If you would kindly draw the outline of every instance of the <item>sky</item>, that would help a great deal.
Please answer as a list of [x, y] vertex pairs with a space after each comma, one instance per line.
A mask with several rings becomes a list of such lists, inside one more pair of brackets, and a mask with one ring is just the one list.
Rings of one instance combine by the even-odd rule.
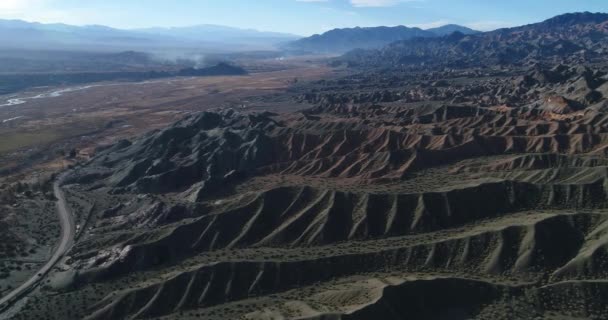
[[0, 19], [17, 19], [47, 23], [62, 23], [78, 25], [96, 24], [128, 29], [134, 28], [184, 26], [207, 24], [213, 24], [295, 34], [305, 36], [326, 31], [334, 28], [406, 25], [427, 28], [453, 23], [484, 31], [537, 22], [562, 13], [583, 11], [608, 12], [608, 0], [0, 0]]

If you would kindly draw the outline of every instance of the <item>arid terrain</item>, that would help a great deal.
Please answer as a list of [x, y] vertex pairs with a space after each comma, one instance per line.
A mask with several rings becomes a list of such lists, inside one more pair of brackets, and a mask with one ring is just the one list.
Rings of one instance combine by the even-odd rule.
[[[48, 259], [59, 236], [70, 245], [53, 269], [41, 275], [37, 286], [3, 308], [6, 319], [186, 319], [317, 320], [350, 319], [608, 319], [608, 83], [608, 15], [583, 13], [562, 16], [537, 24], [494, 32], [416, 39], [332, 59], [299, 61], [287, 69], [234, 77], [180, 78], [142, 83], [109, 83], [0, 109], [0, 119], [15, 119], [2, 123], [2, 135], [16, 137], [2, 141], [3, 166], [8, 174], [5, 189], [8, 236], [24, 239], [18, 247], [0, 246], [18, 257], [22, 271], [5, 259], [4, 292], [9, 292]], [[56, 200], [61, 218], [69, 212], [74, 221], [52, 220]], [[24, 237], [19, 229], [48, 228], [47, 232]], [[500, 59], [518, 47], [518, 61]], [[426, 50], [426, 55], [413, 56], [412, 43]]]
[[[284, 92], [299, 79], [312, 80], [331, 75], [329, 68], [318, 65], [304, 65], [297, 63], [278, 66], [268, 65], [269, 71], [242, 76], [210, 77], [180, 77], [139, 82], [105, 82], [79, 86], [52, 88], [43, 88], [12, 95], [0, 96], [0, 121], [0, 132], [5, 139], [0, 143], [0, 171], [10, 172], [23, 165], [31, 166], [31, 160], [52, 155], [53, 148], [58, 152], [63, 151], [68, 152], [71, 148], [85, 149], [86, 146], [104, 144], [168, 125], [186, 114], [205, 110], [229, 108], [248, 110], [284, 109], [286, 100], [272, 97]], [[66, 150], [58, 150], [64, 146]]]
[[[265, 62], [258, 72], [243, 76], [199, 77], [179, 77], [141, 82], [105, 82], [74, 86], [39, 88], [17, 94], [0, 97], [0, 124], [0, 134], [3, 138], [0, 144], [0, 222], [2, 242], [0, 246], [0, 297], [14, 288], [31, 276], [50, 258], [59, 235], [59, 224], [55, 210], [55, 199], [52, 189], [52, 181], [59, 172], [94, 155], [97, 147], [111, 144], [122, 139], [135, 137], [150, 130], [164, 127], [189, 114], [207, 110], [220, 110], [228, 108], [235, 108], [243, 111], [306, 108], [306, 104], [294, 106], [289, 94], [281, 98], [276, 98], [294, 86], [294, 79], [313, 80], [339, 73], [321, 65], [292, 61], [283, 63]], [[82, 208], [73, 211], [78, 214]]]

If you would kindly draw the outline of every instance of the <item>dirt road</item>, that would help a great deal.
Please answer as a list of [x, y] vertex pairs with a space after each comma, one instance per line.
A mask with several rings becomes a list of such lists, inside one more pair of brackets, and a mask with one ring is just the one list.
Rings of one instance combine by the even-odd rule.
[[24, 283], [0, 299], [0, 310], [1, 310], [7, 307], [12, 303], [22, 297], [49, 273], [50, 270], [56, 265], [69, 249], [73, 243], [75, 231], [75, 225], [73, 216], [69, 211], [64, 194], [60, 186], [66, 174], [61, 174], [56, 180], [53, 186], [54, 190], [54, 194], [57, 199], [57, 209], [60, 221], [61, 229], [61, 235], [60, 242], [50, 260], [29, 279]]

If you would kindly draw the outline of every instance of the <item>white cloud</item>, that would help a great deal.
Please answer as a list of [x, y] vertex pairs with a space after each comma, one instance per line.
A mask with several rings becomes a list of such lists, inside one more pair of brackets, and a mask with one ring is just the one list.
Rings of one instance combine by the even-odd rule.
[[392, 6], [398, 4], [399, 0], [351, 0], [351, 4], [356, 7], [383, 7]]
[[394, 6], [400, 3], [407, 2], [421, 2], [425, 0], [350, 0], [350, 2], [353, 6], [358, 7], [387, 7]]
[[[400, 3], [407, 2], [421, 2], [425, 0], [350, 0], [351, 5], [355, 7], [387, 7], [394, 6]], [[328, 2], [331, 0], [295, 0], [298, 2]]]

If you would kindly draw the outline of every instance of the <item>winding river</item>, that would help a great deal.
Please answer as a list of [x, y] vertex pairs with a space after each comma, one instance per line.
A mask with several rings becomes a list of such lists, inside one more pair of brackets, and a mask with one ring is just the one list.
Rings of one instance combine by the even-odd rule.
[[[26, 103], [30, 100], [35, 100], [40, 99], [60, 97], [64, 94], [72, 92], [86, 90], [91, 88], [100, 87], [120, 86], [129, 85], [141, 85], [155, 83], [164, 83], [171, 84], [176, 80], [150, 80], [148, 81], [138, 82], [116, 83], [95, 84], [89, 85], [70, 87], [57, 90], [49, 92], [42, 93], [34, 96], [30, 96], [22, 97], [15, 98], [15, 95], [11, 95], [9, 99], [3, 104], [0, 104], [0, 107], [14, 106]], [[184, 79], [191, 78], [189, 77], [184, 77]]]

